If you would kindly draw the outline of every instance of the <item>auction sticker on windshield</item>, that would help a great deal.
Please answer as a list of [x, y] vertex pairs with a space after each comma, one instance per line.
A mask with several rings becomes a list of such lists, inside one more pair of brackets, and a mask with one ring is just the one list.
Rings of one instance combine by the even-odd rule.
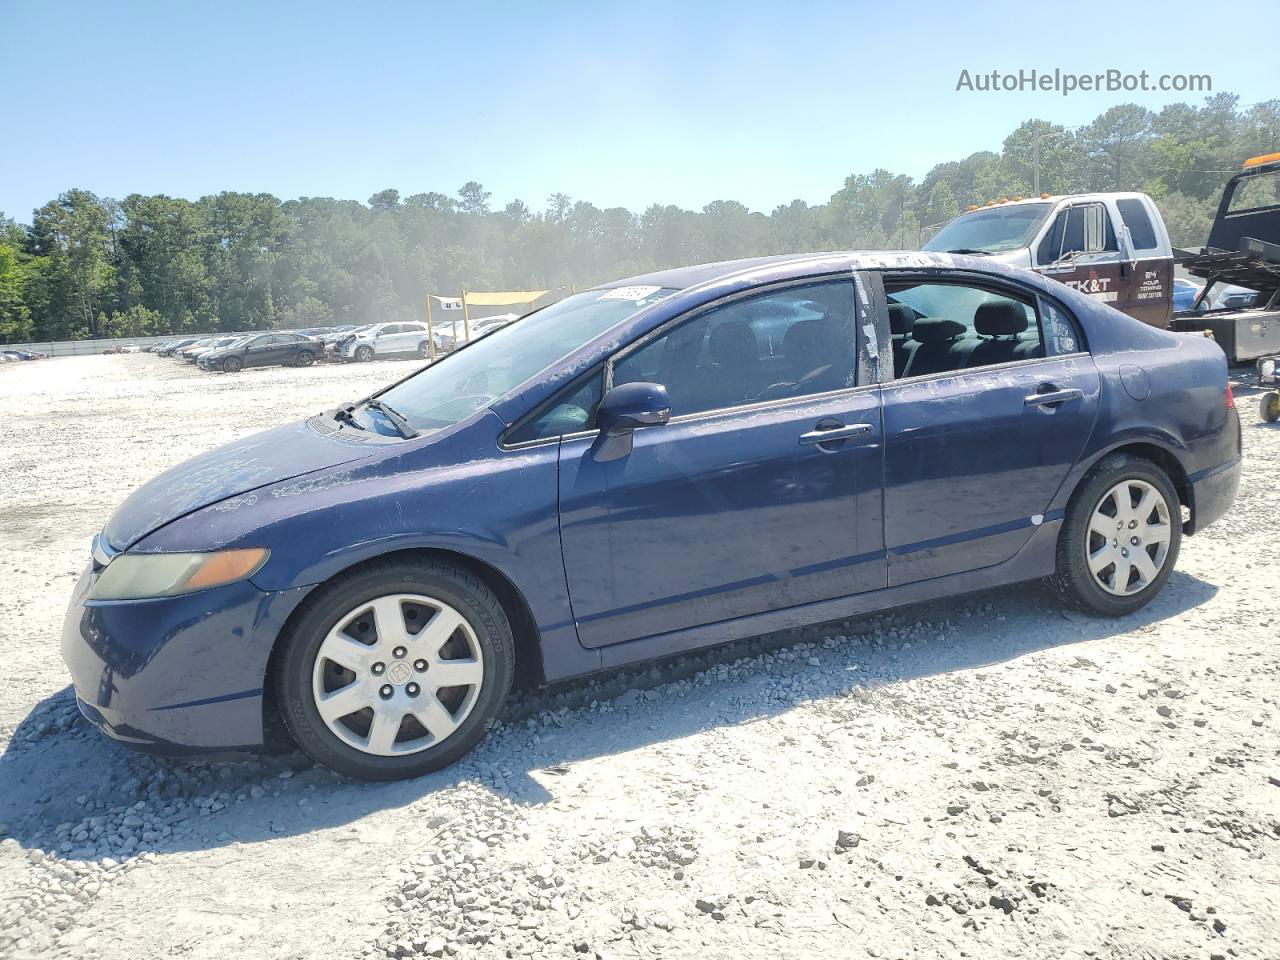
[[658, 286], [637, 285], [614, 288], [604, 291], [598, 299], [602, 301], [610, 300], [631, 301], [640, 301], [663, 289]]

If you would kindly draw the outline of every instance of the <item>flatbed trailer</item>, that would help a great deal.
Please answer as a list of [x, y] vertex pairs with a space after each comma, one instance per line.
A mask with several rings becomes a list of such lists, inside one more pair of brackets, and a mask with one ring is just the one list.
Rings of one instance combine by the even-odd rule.
[[[1230, 362], [1237, 365], [1280, 352], [1280, 152], [1246, 160], [1244, 171], [1231, 178], [1225, 186], [1206, 246], [1198, 253], [1175, 249], [1175, 259], [1188, 273], [1206, 282], [1191, 309], [1173, 314], [1172, 329], [1189, 332], [1208, 330], [1222, 347]], [[1218, 284], [1233, 284], [1258, 292], [1251, 307], [1213, 310], [1200, 309]]]

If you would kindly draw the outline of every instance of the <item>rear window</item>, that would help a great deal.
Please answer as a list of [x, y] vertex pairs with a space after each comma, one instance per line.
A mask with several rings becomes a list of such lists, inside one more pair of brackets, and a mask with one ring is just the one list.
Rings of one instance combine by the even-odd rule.
[[1122, 199], [1116, 202], [1125, 225], [1129, 228], [1135, 250], [1148, 250], [1157, 248], [1158, 243], [1153, 225], [1148, 215], [1144, 204], [1139, 199]]
[[1233, 213], [1267, 208], [1280, 204], [1280, 170], [1241, 180], [1236, 186], [1231, 199], [1228, 212]]

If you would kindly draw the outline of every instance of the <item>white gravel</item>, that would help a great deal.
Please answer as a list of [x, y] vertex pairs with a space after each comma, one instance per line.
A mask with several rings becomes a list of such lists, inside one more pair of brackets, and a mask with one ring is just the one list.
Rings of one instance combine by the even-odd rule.
[[93, 534], [130, 489], [190, 454], [356, 396], [413, 368], [404, 362], [208, 376], [168, 360], [129, 354], [0, 366], [0, 650], [8, 666], [0, 711], [0, 957], [227, 958], [410, 956], [686, 957], [1280, 958], [1280, 740], [1277, 563], [1280, 428], [1260, 424], [1249, 376], [1237, 382], [1248, 456], [1243, 486], [1232, 515], [1184, 544], [1178, 571], [1156, 604], [1118, 622], [1065, 612], [1037, 586], [1026, 585], [751, 642], [606, 679], [522, 695], [505, 724], [459, 767], [411, 783], [374, 786], [343, 781], [295, 754], [234, 764], [166, 762], [135, 754], [95, 733], [75, 712], [57, 647], [63, 610]]

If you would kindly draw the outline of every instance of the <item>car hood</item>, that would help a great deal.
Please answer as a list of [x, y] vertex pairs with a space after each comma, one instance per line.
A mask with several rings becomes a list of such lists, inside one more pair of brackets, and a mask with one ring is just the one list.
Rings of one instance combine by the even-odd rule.
[[102, 533], [114, 551], [127, 549], [151, 532], [198, 509], [254, 489], [367, 457], [375, 451], [367, 445], [316, 432], [304, 421], [257, 433], [186, 461], [161, 474], [136, 490], [113, 514]]

